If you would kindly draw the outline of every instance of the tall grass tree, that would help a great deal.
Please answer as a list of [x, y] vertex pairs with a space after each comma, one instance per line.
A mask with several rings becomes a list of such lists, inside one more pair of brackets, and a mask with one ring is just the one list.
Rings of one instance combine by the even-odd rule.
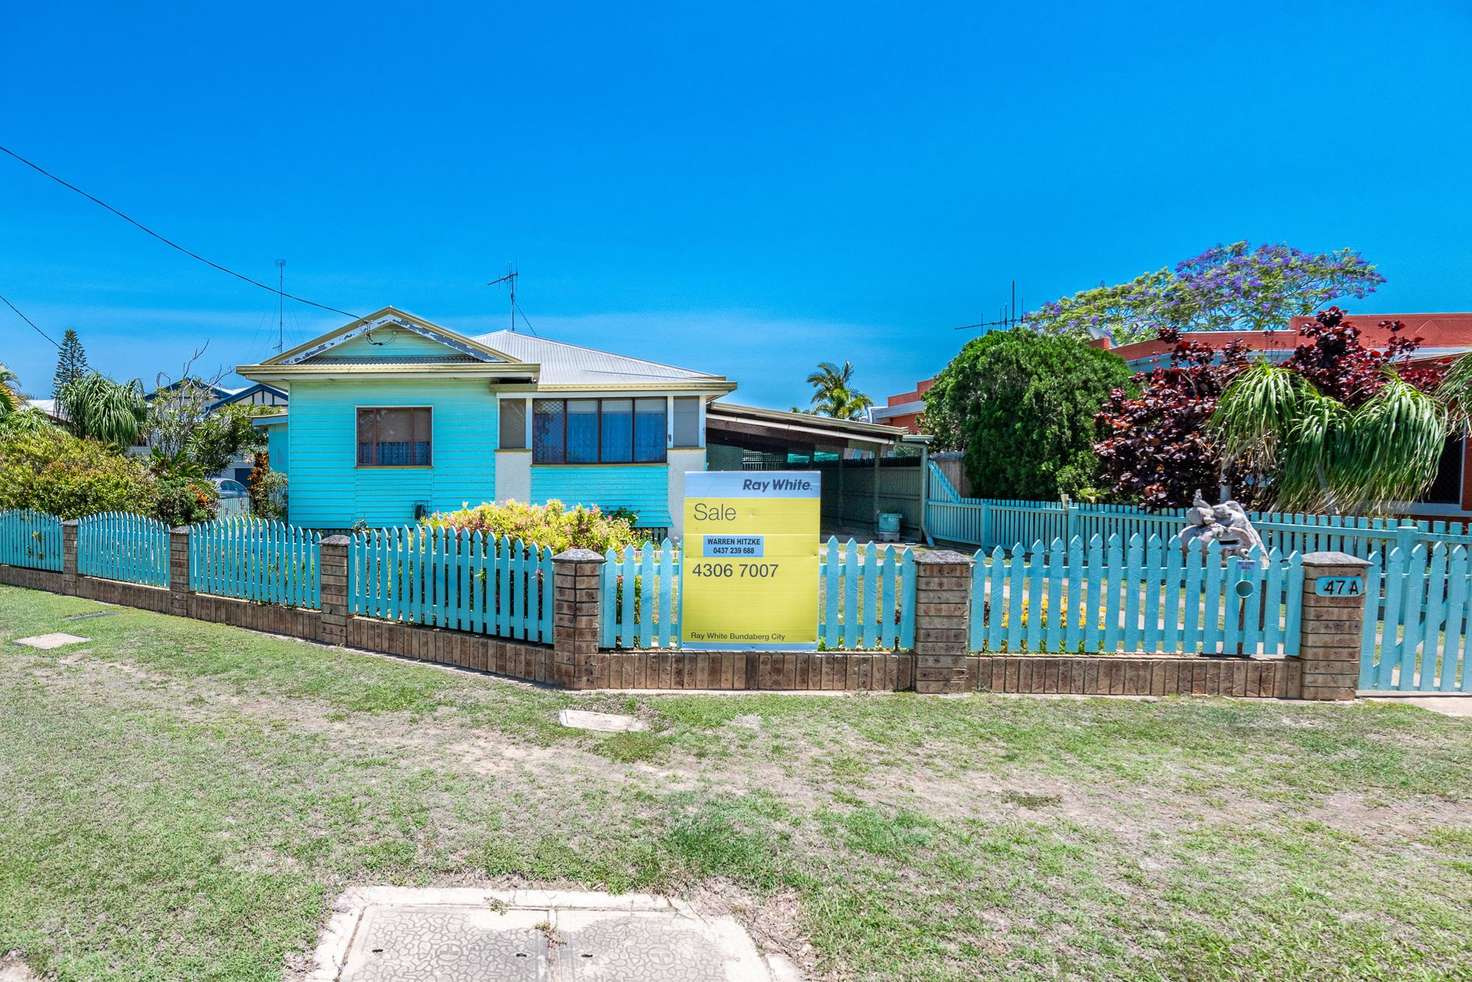
[[141, 382], [135, 379], [125, 383], [116, 382], [95, 371], [67, 383], [58, 391], [57, 410], [73, 434], [80, 438], [89, 438], [121, 448], [134, 445], [144, 433], [149, 413]]

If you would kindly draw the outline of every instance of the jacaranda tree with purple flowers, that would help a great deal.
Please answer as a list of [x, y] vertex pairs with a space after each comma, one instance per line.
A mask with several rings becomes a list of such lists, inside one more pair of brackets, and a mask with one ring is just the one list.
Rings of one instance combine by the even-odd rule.
[[1246, 241], [1211, 248], [1174, 266], [1142, 275], [1123, 284], [1093, 288], [1046, 304], [1025, 316], [1024, 326], [1047, 333], [1082, 335], [1109, 333], [1115, 345], [1156, 338], [1162, 328], [1171, 332], [1286, 329], [1290, 317], [1310, 314], [1340, 298], [1364, 298], [1385, 280], [1371, 264], [1350, 248], [1315, 254], [1277, 243], [1252, 247]]

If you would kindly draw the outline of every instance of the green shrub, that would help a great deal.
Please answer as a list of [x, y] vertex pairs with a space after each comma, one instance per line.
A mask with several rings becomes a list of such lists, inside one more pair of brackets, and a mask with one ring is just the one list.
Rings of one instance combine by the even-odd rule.
[[98, 442], [76, 438], [56, 427], [15, 434], [0, 440], [0, 508], [31, 508], [69, 519], [106, 511], [137, 511], [142, 503], [152, 501], [152, 479], [141, 461], [129, 459]]
[[435, 528], [443, 527], [482, 532], [485, 536], [518, 538], [529, 544], [551, 547], [556, 553], [569, 548], [583, 548], [603, 552], [610, 548], [618, 549], [641, 542], [642, 538], [626, 518], [616, 518], [595, 507], [578, 506], [568, 509], [557, 499], [540, 506], [511, 501], [504, 504], [485, 503], [472, 507], [467, 505], [456, 511], [436, 513], [424, 519], [422, 523]]
[[156, 478], [154, 486], [155, 497], [151, 511], [153, 516], [171, 527], [187, 525], [208, 521], [216, 515], [218, 508], [218, 491], [211, 482], [203, 481], [180, 475], [166, 475]]
[[107, 511], [122, 511], [150, 515], [173, 525], [206, 520], [214, 515], [217, 496], [211, 484], [183, 477], [154, 476], [144, 460], [125, 456], [112, 447], [89, 439], [79, 439], [57, 427], [43, 427], [28, 431], [0, 433], [0, 509], [31, 508], [69, 519]]
[[1115, 389], [1128, 385], [1132, 373], [1120, 358], [1074, 337], [1045, 335], [1019, 328], [988, 333], [967, 343], [925, 394], [927, 427], [936, 435], [936, 446], [962, 449], [968, 478], [976, 497], [1056, 499], [1060, 493], [1074, 494], [1095, 483], [1097, 463], [1093, 448], [1098, 435], [1095, 417]]
[[261, 450], [254, 454], [253, 467], [248, 478], [247, 484], [252, 512], [256, 516], [262, 518], [285, 520], [287, 516], [286, 498], [288, 481], [285, 474], [271, 469], [269, 451]]

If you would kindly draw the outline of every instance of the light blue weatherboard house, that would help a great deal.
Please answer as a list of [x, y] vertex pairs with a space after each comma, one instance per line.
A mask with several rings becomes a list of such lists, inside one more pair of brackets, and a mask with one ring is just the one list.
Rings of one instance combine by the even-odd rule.
[[407, 524], [426, 513], [490, 501], [562, 502], [633, 510], [639, 526], [679, 532], [684, 471], [706, 470], [706, 409], [710, 402], [736, 388], [727, 378], [502, 330], [471, 338], [389, 307], [260, 363], [237, 367], [242, 377], [289, 392], [289, 413], [259, 420], [267, 432], [271, 467], [288, 475], [289, 522], [310, 527], [344, 529], [362, 523], [375, 527]]

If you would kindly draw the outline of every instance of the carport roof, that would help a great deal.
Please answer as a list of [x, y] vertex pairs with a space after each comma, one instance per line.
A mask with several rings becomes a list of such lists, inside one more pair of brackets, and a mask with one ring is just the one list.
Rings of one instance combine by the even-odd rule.
[[904, 428], [860, 421], [836, 419], [822, 416], [738, 405], [723, 401], [714, 401], [706, 407], [707, 432], [730, 435], [737, 443], [754, 438], [767, 442], [866, 449], [890, 446], [903, 440], [924, 443], [929, 437], [909, 435]]

